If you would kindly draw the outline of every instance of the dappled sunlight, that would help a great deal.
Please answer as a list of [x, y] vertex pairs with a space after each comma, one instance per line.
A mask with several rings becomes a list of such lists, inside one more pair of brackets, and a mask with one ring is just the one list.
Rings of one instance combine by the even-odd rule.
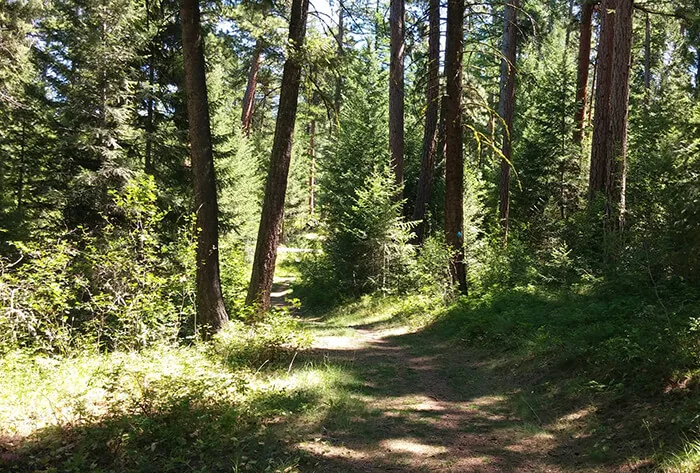
[[326, 442], [322, 442], [320, 438], [310, 442], [302, 442], [296, 445], [297, 447], [304, 451], [317, 455], [327, 457], [334, 457], [353, 460], [361, 460], [366, 458], [371, 455], [365, 451], [352, 449], [344, 446], [337, 446]]
[[407, 453], [422, 456], [432, 456], [447, 452], [448, 448], [444, 446], [440, 446], [428, 445], [411, 438], [401, 438], [397, 439], [392, 439], [381, 441], [378, 445], [393, 452]]
[[314, 338], [313, 347], [315, 348], [325, 350], [357, 350], [366, 348], [367, 342], [359, 340], [355, 337], [347, 336], [319, 336]]

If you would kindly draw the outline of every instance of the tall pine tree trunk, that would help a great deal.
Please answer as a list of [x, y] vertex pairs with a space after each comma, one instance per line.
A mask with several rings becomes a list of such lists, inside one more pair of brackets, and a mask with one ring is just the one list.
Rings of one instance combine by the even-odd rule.
[[593, 132], [589, 178], [589, 199], [594, 199], [600, 193], [605, 191], [608, 171], [607, 154], [607, 146], [610, 124], [610, 102], [612, 71], [613, 49], [615, 30], [615, 17], [614, 12], [615, 0], [602, 0], [600, 11], [600, 20], [601, 24], [599, 36], [597, 59], [597, 73], [595, 93], [595, 109], [593, 121]]
[[500, 97], [498, 111], [504, 123], [504, 130], [499, 191], [499, 219], [503, 229], [504, 243], [507, 243], [509, 229], [510, 207], [510, 174], [512, 163], [512, 139], [515, 97], [515, 72], [517, 35], [516, 12], [518, 5], [518, 0], [509, 0], [504, 9], [504, 29], [501, 54], [502, 53], [500, 77]]
[[425, 217], [431, 194], [436, 152], [436, 139], [440, 96], [439, 91], [439, 63], [440, 41], [440, 7], [439, 0], [429, 0], [429, 32], [428, 79], [426, 95], [427, 101], [422, 149], [421, 166], [416, 199], [413, 215], [413, 220], [418, 222], [415, 232], [415, 239], [418, 244], [422, 243], [426, 229]]
[[312, 118], [308, 125], [309, 139], [308, 155], [309, 157], [309, 172], [308, 187], [309, 195], [308, 199], [309, 209], [309, 216], [313, 218], [315, 210], [315, 176], [316, 172], [315, 151], [316, 119]]
[[611, 220], [617, 219], [618, 230], [624, 229], [626, 199], [627, 147], [630, 83], [632, 35], [633, 0], [618, 0], [615, 12], [615, 25], [613, 59], [613, 67], [611, 83], [610, 110], [610, 134], [608, 142], [608, 173], [606, 185], [606, 191], [609, 211]]
[[[146, 141], [144, 165], [145, 173], [153, 174], [152, 150], [153, 146], [153, 135], [155, 130], [154, 123], [154, 92], [155, 72], [154, 68], [155, 54], [155, 42], [153, 37], [149, 37], [149, 41], [148, 74], [147, 116], [146, 131]], [[146, 32], [150, 35], [151, 14], [150, 9], [150, 1], [146, 0], [145, 4], [146, 16]]]
[[644, 79], [645, 97], [645, 101], [648, 101], [651, 83], [651, 23], [649, 14], [647, 13], [645, 17], [645, 31], [644, 54]]
[[[342, 75], [339, 70], [335, 82], [334, 102], [335, 114], [332, 130], [336, 132], [340, 121], [340, 111], [342, 99], [342, 90], [343, 84]], [[343, 0], [339, 0], [338, 22], [337, 45], [337, 55], [340, 63], [342, 63], [344, 52], [344, 5]]]
[[278, 245], [283, 223], [285, 197], [292, 150], [293, 134], [296, 119], [301, 73], [301, 50], [305, 37], [309, 0], [293, 0], [289, 28], [289, 47], [288, 56], [284, 66], [275, 133], [265, 190], [265, 194], [254, 259], [250, 284], [246, 301], [250, 305], [255, 305], [260, 312], [268, 311], [270, 304], [270, 292], [272, 286]]
[[445, 229], [446, 241], [452, 251], [451, 266], [452, 277], [462, 293], [467, 293], [466, 270], [464, 259], [463, 218], [464, 172], [462, 133], [462, 59], [464, 4], [463, 0], [448, 0], [447, 13], [447, 34], [445, 60], [446, 90], [447, 98], [445, 102], [445, 140], [446, 148], [445, 181]]
[[257, 78], [261, 60], [262, 50], [262, 43], [259, 38], [256, 42], [252, 58], [246, 87], [243, 100], [241, 122], [241, 126], [243, 131], [246, 136], [249, 136], [251, 127], [254, 108], [255, 93], [257, 82]]
[[389, 132], [391, 164], [400, 198], [403, 192], [404, 144], [404, 0], [390, 0], [390, 50], [389, 105]]
[[189, 128], [195, 197], [196, 220], [198, 229], [196, 256], [196, 282], [198, 322], [203, 329], [204, 337], [221, 328], [228, 320], [220, 286], [218, 228], [218, 207], [206, 83], [203, 40], [201, 30], [198, 0], [182, 0], [181, 9], [182, 36]]
[[592, 17], [594, 6], [591, 0], [582, 0], [581, 11], [577, 72], [576, 97], [574, 140], [575, 144], [580, 146], [583, 140], [584, 131], [588, 80], [589, 76], [592, 24]]

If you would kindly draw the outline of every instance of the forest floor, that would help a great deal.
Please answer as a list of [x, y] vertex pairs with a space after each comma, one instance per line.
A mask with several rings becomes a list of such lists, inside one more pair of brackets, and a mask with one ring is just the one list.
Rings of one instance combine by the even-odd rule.
[[[590, 439], [595, 408], [591, 406], [577, 408], [552, 422], [543, 422], [536, 408], [528, 402], [527, 379], [499, 369], [500, 359], [493, 359], [493, 353], [473, 348], [458, 348], [436, 335], [412, 332], [410, 328], [381, 321], [344, 326], [335, 321], [312, 320], [307, 323], [315, 334], [313, 350], [297, 362], [331, 364], [349, 376], [344, 386], [348, 397], [322, 421], [308, 424], [305, 439], [297, 445], [310, 455], [304, 458], [302, 471], [333, 472], [567, 472], [646, 471], [649, 462], [632, 460], [606, 462], [611, 455], [597, 456]], [[303, 425], [295, 424], [291, 429], [298, 434], [304, 430]], [[556, 406], [545, 406], [548, 411]]]
[[[636, 296], [614, 298], [591, 290], [559, 294], [512, 290], [472, 302], [466, 301], [446, 308], [441, 301], [424, 295], [374, 296], [343, 302], [328, 310], [299, 309], [292, 299], [304, 291], [295, 285], [294, 271], [281, 271], [273, 290], [273, 304], [281, 311], [290, 311], [312, 341], [311, 346], [269, 351], [268, 341], [286, 340], [288, 327], [265, 326], [257, 333], [243, 323], [214, 344], [156, 346], [136, 352], [78, 353], [66, 358], [18, 351], [0, 358], [0, 472], [278, 472], [282, 473], [451, 472], [700, 472], [700, 447], [693, 440], [700, 402], [695, 373], [683, 370], [677, 379], [668, 376], [680, 366], [682, 342], [669, 327], [663, 339], [653, 337], [665, 320]], [[650, 362], [636, 356], [633, 347], [638, 345]], [[633, 316], [639, 333], [626, 331]]]

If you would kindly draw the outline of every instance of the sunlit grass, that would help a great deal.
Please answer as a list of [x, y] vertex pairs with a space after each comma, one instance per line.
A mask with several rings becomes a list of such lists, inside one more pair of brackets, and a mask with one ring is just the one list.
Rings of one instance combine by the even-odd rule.
[[405, 327], [411, 329], [415, 329], [423, 326], [433, 319], [441, 306], [440, 301], [434, 297], [417, 294], [412, 295], [396, 295], [384, 296], [368, 295], [350, 303], [334, 309], [323, 317], [324, 327], [338, 334], [353, 333], [347, 329], [358, 328], [385, 329], [399, 327]]

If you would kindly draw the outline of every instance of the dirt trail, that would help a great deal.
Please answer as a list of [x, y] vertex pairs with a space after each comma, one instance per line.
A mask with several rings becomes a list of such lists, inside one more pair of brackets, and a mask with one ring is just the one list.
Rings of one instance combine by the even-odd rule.
[[[423, 333], [411, 333], [404, 327], [380, 329], [370, 326], [347, 327], [341, 335], [327, 335], [329, 327], [322, 321], [309, 323], [316, 333], [311, 359], [339, 367], [355, 380], [346, 387], [351, 399], [343, 405], [330, 406], [328, 418], [296, 446], [308, 454], [303, 470], [323, 473], [344, 472], [476, 472], [481, 473], [514, 472], [588, 473], [607, 471], [639, 471], [634, 468], [606, 468], [587, 459], [578, 442], [586, 435], [582, 419], [588, 413], [576, 412], [555, 424], [543, 425], [535, 409], [530, 405], [515, 379], [494, 368], [492, 359], [477, 351], [462, 347], [458, 348]], [[284, 305], [292, 279], [276, 281], [272, 303]]]
[[[353, 335], [338, 337], [319, 337], [316, 346], [318, 353], [331, 362], [345, 363], [356, 370], [356, 374], [363, 384], [360, 395], [366, 406], [368, 415], [354, 417], [347, 426], [324, 428], [320, 440], [300, 445], [317, 458], [316, 472], [346, 471], [365, 472], [399, 471], [408, 472], [566, 472], [551, 458], [557, 445], [553, 435], [523, 421], [506, 403], [504, 396], [493, 394], [500, 386], [499, 380], [485, 378], [482, 367], [476, 361], [474, 366], [460, 366], [474, 373], [472, 381], [477, 384], [468, 392], [456, 391], [444, 374], [450, 363], [445, 357], [449, 354], [423, 346], [416, 352], [402, 342], [402, 338], [410, 335], [398, 330], [378, 330], [356, 329]], [[586, 471], [579, 467], [568, 471]], [[468, 359], [453, 362], [469, 363]]]

